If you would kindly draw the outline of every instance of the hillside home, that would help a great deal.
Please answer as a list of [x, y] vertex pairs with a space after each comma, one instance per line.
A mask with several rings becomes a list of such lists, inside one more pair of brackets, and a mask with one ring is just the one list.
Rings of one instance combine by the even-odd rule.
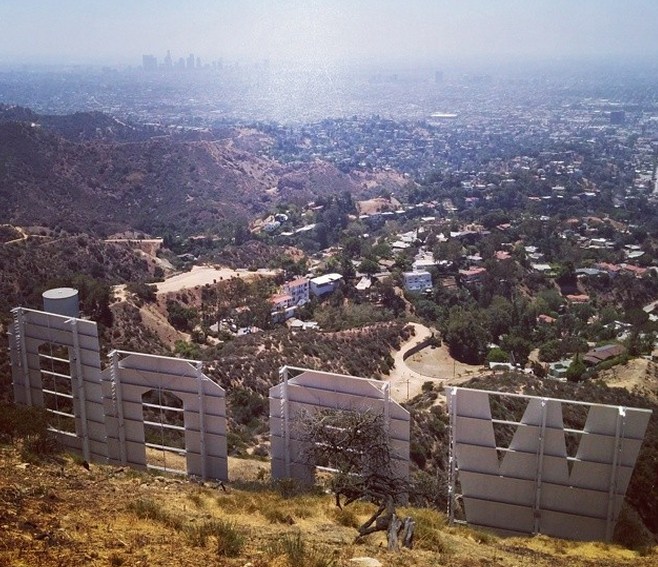
[[356, 291], [365, 291], [371, 287], [372, 286], [372, 282], [371, 278], [367, 276], [363, 276], [355, 286]]
[[553, 268], [550, 264], [542, 263], [534, 263], [530, 265], [532, 266], [531, 267], [534, 271], [546, 274], [550, 274], [553, 272]]
[[635, 266], [630, 264], [622, 264], [623, 269], [628, 272], [635, 276], [636, 278], [640, 278], [644, 276], [647, 272], [647, 268]]
[[622, 268], [619, 265], [602, 262], [595, 265], [595, 267], [601, 270], [606, 273], [611, 277], [618, 275]]
[[292, 298], [292, 305], [303, 305], [309, 301], [310, 297], [310, 283], [308, 279], [304, 277], [300, 277], [284, 284], [283, 289], [285, 293], [289, 294]]
[[432, 281], [431, 274], [427, 271], [412, 271], [403, 273], [404, 282], [404, 286], [407, 291], [416, 292], [432, 288]]
[[479, 283], [484, 275], [488, 271], [483, 267], [474, 267], [467, 269], [460, 269], [459, 272], [460, 277], [463, 284], [468, 285], [472, 284]]
[[283, 321], [295, 315], [296, 306], [293, 302], [293, 298], [290, 294], [284, 293], [282, 294], [273, 295], [270, 299], [272, 306], [271, 316], [273, 322], [278, 322]]
[[581, 304], [586, 303], [590, 301], [590, 297], [588, 295], [584, 294], [569, 294], [565, 296], [568, 302], [577, 304]]
[[583, 362], [589, 366], [594, 366], [602, 362], [619, 356], [625, 352], [624, 346], [617, 344], [610, 344], [603, 346], [594, 348], [586, 353], [583, 357]]
[[556, 319], [546, 314], [540, 314], [537, 318], [537, 323], [540, 324], [551, 325], [555, 323]]
[[332, 273], [310, 279], [310, 291], [313, 296], [321, 296], [336, 290], [343, 278], [342, 274]]

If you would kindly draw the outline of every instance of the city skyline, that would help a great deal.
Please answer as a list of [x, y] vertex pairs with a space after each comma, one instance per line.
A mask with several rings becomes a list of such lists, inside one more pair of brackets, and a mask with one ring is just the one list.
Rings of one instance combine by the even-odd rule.
[[355, 5], [343, 0], [314, 1], [290, 0], [271, 2], [257, 0], [217, 2], [194, 0], [183, 5], [170, 1], [148, 0], [136, 3], [123, 0], [88, 3], [78, 0], [4, 1], [0, 9], [0, 64], [118, 64], [140, 66], [144, 54], [153, 54], [161, 63], [168, 49], [176, 59], [193, 53], [203, 61], [219, 59], [283, 62], [299, 61], [308, 64], [329, 66], [343, 63], [400, 62], [429, 63], [435, 61], [555, 60], [581, 58], [648, 60], [658, 55], [658, 4], [647, 0], [631, 0], [623, 4], [609, 0], [583, 0], [577, 3], [560, 0], [536, 0], [530, 4], [517, 0], [448, 2], [419, 0], [377, 2], [365, 0]]

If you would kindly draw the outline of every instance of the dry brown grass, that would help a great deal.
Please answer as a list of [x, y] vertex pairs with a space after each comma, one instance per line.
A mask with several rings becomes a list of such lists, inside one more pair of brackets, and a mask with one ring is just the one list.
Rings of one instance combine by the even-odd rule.
[[229, 485], [227, 494], [210, 487], [134, 471], [94, 465], [87, 471], [77, 461], [66, 457], [60, 462], [24, 466], [18, 447], [0, 446], [0, 566], [117, 566], [121, 565], [178, 566], [217, 565], [240, 567], [250, 562], [255, 567], [307, 565], [311, 567], [347, 567], [351, 557], [371, 556], [388, 567], [418, 567], [431, 565], [472, 566], [478, 565], [552, 567], [608, 565], [656, 566], [657, 553], [648, 556], [614, 546], [592, 543], [584, 544], [544, 538], [500, 538], [470, 529], [447, 526], [444, 515], [428, 509], [402, 508], [398, 513], [415, 517], [417, 529], [415, 550], [387, 553], [384, 533], [373, 534], [354, 545], [355, 525], [363, 522], [374, 511], [371, 505], [358, 502], [342, 511], [336, 509], [330, 496], [302, 494], [287, 498], [267, 484], [253, 482], [242, 490]]

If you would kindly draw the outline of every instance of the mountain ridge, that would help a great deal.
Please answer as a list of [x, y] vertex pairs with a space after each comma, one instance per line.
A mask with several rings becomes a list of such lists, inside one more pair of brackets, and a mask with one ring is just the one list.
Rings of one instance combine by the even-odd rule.
[[[131, 229], [157, 233], [173, 230], [187, 234], [199, 234], [206, 230], [220, 230], [222, 223], [239, 220], [248, 221], [271, 210], [278, 202], [289, 202], [302, 205], [321, 195], [347, 191], [355, 194], [364, 190], [362, 179], [339, 171], [333, 164], [322, 161], [285, 164], [268, 157], [262, 150], [268, 136], [260, 134], [255, 143], [244, 128], [235, 128], [216, 139], [183, 140], [171, 135], [152, 136], [138, 141], [118, 141], [111, 137], [74, 136], [70, 132], [85, 130], [102, 132], [110, 117], [99, 113], [68, 116], [73, 125], [82, 120], [83, 126], [44, 126], [43, 118], [27, 110], [0, 111], [0, 222], [23, 226], [34, 225], [58, 226], [70, 232], [85, 232], [102, 236]], [[66, 124], [65, 118], [56, 118]]]

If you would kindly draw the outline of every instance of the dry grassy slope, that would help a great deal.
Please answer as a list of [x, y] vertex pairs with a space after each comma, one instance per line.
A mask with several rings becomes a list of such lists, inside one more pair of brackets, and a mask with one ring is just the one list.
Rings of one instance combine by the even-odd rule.
[[[286, 165], [253, 153], [240, 130], [221, 140], [185, 141], [163, 137], [123, 144], [109, 139], [77, 142], [62, 137], [53, 131], [31, 126], [29, 122], [0, 122], [0, 221], [23, 225], [35, 224], [54, 225], [101, 234], [109, 234], [133, 228], [152, 232], [168, 227], [180, 234], [216, 228], [218, 221], [240, 218], [250, 219], [270, 209], [279, 199], [304, 204], [318, 195], [343, 191], [357, 192], [363, 189], [362, 184], [325, 162]], [[99, 124], [105, 125], [108, 118], [100, 115]], [[89, 115], [85, 120], [93, 122], [95, 116]], [[277, 188], [276, 195], [266, 191]]]
[[[22, 461], [17, 446], [0, 445], [0, 566], [138, 565], [159, 566], [211, 565], [267, 567], [291, 565], [281, 548], [281, 543], [299, 533], [306, 550], [297, 564], [311, 567], [324, 565], [347, 566], [352, 557], [374, 556], [385, 566], [425, 566], [434, 565], [469, 566], [484, 565], [504, 567], [532, 565], [537, 567], [586, 566], [649, 566], [658, 564], [658, 550], [654, 549], [644, 556], [618, 547], [599, 543], [574, 543], [544, 537], [526, 538], [500, 538], [465, 528], [447, 527], [443, 515], [429, 510], [407, 509], [400, 511], [417, 519], [417, 542], [414, 550], [388, 553], [382, 534], [373, 534], [360, 544], [352, 544], [356, 531], [350, 524], [363, 521], [371, 512], [371, 506], [358, 503], [339, 513], [329, 496], [300, 495], [287, 498], [269, 488], [265, 481], [229, 485], [227, 493], [217, 487], [150, 475], [116, 467], [92, 465], [89, 472], [71, 457], [62, 456], [48, 463], [30, 464]], [[234, 557], [217, 557], [218, 538], [211, 534], [203, 544], [199, 536], [203, 527], [214, 521], [226, 521], [244, 536], [244, 545]], [[152, 518], [140, 518], [148, 510]]]
[[87, 276], [103, 282], [114, 283], [149, 279], [154, 274], [155, 262], [139, 256], [132, 250], [122, 245], [104, 242], [86, 235], [74, 236], [64, 234], [44, 236], [30, 234], [29, 238], [14, 242], [0, 244], [0, 319], [7, 315], [10, 309], [19, 305], [35, 308], [42, 307], [41, 294], [49, 285], [69, 285], [74, 276]]
[[607, 370], [601, 372], [599, 376], [601, 380], [611, 387], [624, 388], [630, 392], [634, 392], [643, 396], [649, 401], [658, 405], [658, 369], [655, 364], [648, 360], [643, 358], [630, 360], [626, 365], [619, 365]]

